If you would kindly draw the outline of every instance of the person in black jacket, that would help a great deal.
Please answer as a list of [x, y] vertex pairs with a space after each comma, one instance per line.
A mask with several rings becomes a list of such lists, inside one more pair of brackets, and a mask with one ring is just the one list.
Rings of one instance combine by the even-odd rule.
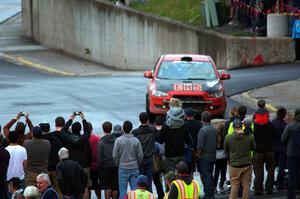
[[156, 131], [154, 127], [149, 125], [149, 117], [147, 113], [146, 112], [142, 112], [139, 116], [139, 121], [140, 119], [141, 124], [138, 129], [133, 129], [132, 134], [139, 139], [140, 143], [141, 143], [144, 156], [143, 157], [143, 161], [139, 168], [140, 172], [140, 175], [146, 175], [148, 180], [148, 184], [147, 189], [150, 192], [152, 192], [152, 186], [153, 166], [153, 156], [155, 144], [155, 135]]
[[185, 144], [192, 145], [192, 140], [190, 135], [184, 126], [184, 119], [185, 113], [181, 106], [181, 102], [177, 99], [170, 101], [170, 108], [168, 112], [167, 111], [166, 121], [163, 126], [161, 130], [160, 137], [160, 143], [165, 143], [165, 152], [166, 160], [165, 162], [166, 172], [175, 171], [176, 164], [181, 161], [185, 161], [184, 154], [184, 150]]
[[118, 195], [118, 168], [116, 167], [112, 156], [114, 144], [116, 139], [114, 135], [111, 134], [112, 128], [112, 123], [107, 121], [102, 124], [102, 127], [104, 135], [98, 142], [97, 147], [97, 167], [99, 172], [100, 188], [101, 190], [105, 190], [105, 199], [110, 199], [112, 195], [112, 199], [117, 199]]
[[275, 144], [275, 148], [276, 162], [278, 162], [278, 171], [276, 185], [277, 185], [277, 189], [280, 190], [284, 189], [284, 178], [286, 174], [285, 170], [287, 167], [287, 165], [286, 144], [280, 141], [285, 128], [287, 125], [286, 117], [287, 113], [287, 110], [282, 107], [277, 110], [277, 114], [276, 118], [272, 121], [276, 134]]
[[48, 158], [48, 174], [50, 178], [51, 182], [51, 184], [56, 191], [59, 195], [61, 198], [61, 195], [58, 184], [57, 180], [56, 171], [56, 166], [59, 162], [58, 152], [59, 150], [62, 146], [62, 144], [59, 138], [54, 135], [55, 134], [50, 133], [50, 127], [49, 123], [40, 123], [39, 126], [41, 127], [42, 131], [42, 138], [47, 140], [50, 142], [51, 148]]
[[[87, 121], [85, 120], [84, 115], [82, 112], [78, 113], [82, 120], [84, 134], [82, 135], [80, 134], [82, 126], [79, 122], [72, 123], [75, 118], [77, 113], [73, 113], [70, 117], [70, 118], [62, 129], [61, 136], [64, 142], [66, 147], [69, 151], [69, 158], [79, 163], [79, 164], [83, 169], [88, 177], [88, 181], [87, 186], [88, 187], [91, 185], [90, 176], [89, 166], [90, 166], [92, 160], [92, 156], [91, 147], [89, 142], [90, 132]], [[87, 188], [86, 187], [86, 191], [84, 194], [84, 198], [88, 198], [89, 193]], [[69, 128], [72, 124], [71, 130], [72, 131], [68, 132]]]
[[[264, 164], [266, 165], [266, 169], [268, 173], [267, 175], [267, 179], [265, 183], [265, 188], [268, 194], [272, 194], [273, 190], [275, 164], [274, 141], [275, 141], [276, 133], [274, 128], [272, 124], [269, 120], [269, 118], [261, 120], [263, 121], [267, 121], [267, 123], [257, 122], [257, 120], [254, 120], [254, 129], [253, 133], [255, 142], [256, 143], [256, 147], [254, 151], [254, 158], [255, 176], [254, 185], [255, 191], [255, 195], [262, 195], [264, 188], [263, 184], [264, 180]], [[268, 114], [265, 111], [264, 117], [267, 117]], [[256, 116], [254, 119], [260, 118]]]
[[296, 192], [297, 184], [299, 185], [300, 162], [300, 110], [299, 108], [295, 110], [294, 115], [294, 121], [287, 125], [283, 133], [281, 138], [282, 142], [286, 144], [287, 146], [287, 155], [288, 177], [288, 189], [287, 198], [290, 199], [296, 199]]
[[57, 166], [56, 168], [58, 183], [59, 183], [59, 187], [63, 195], [63, 198], [68, 198], [77, 199], [82, 198], [82, 194], [86, 191], [85, 190], [87, 183], [87, 177], [85, 173], [78, 163], [75, 161], [69, 159], [69, 151], [65, 148], [64, 147], [59, 150], [58, 154], [61, 161]]
[[188, 164], [189, 169], [191, 173], [195, 172], [196, 168], [197, 161], [196, 160], [197, 145], [198, 133], [202, 126], [202, 123], [194, 118], [195, 114], [193, 109], [191, 108], [187, 108], [185, 111], [186, 119], [184, 125], [184, 127], [189, 134], [190, 134], [193, 141], [193, 145], [194, 146], [190, 147], [187, 145], [185, 146], [186, 154], [187, 154], [190, 148], [192, 148], [190, 156], [191, 156], [191, 160], [187, 161], [187, 157], [186, 159], [186, 163]]
[[55, 190], [51, 185], [51, 183], [49, 175], [45, 173], [40, 173], [36, 178], [36, 180], [37, 188], [41, 196], [40, 199], [59, 199], [59, 195], [58, 194]]
[[56, 116], [55, 123], [55, 131], [52, 132], [54, 135], [55, 136], [60, 139], [61, 142], [63, 146], [65, 145], [61, 136], [61, 132], [65, 124], [65, 120], [62, 116], [58, 116], [57, 118]]

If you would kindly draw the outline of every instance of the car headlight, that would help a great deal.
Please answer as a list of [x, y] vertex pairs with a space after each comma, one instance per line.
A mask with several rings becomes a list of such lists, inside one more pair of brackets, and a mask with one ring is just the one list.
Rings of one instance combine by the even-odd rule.
[[152, 95], [158, 97], [163, 97], [168, 96], [168, 93], [167, 93], [160, 91], [156, 90], [152, 90]]
[[219, 90], [217, 91], [216, 91], [209, 93], [209, 97], [216, 98], [223, 97], [224, 95], [224, 91], [223, 90]]

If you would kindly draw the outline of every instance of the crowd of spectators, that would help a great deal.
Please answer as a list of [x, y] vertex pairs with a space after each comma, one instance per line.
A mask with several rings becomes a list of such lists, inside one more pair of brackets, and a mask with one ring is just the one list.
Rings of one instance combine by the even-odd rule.
[[[288, 199], [294, 199], [297, 186], [297, 178], [300, 168], [300, 109], [295, 110], [294, 121], [290, 123], [286, 122], [287, 109], [279, 108], [275, 119], [271, 120], [264, 100], [257, 101], [258, 109], [251, 117], [247, 116], [247, 108], [243, 106], [231, 107], [229, 120], [224, 123], [213, 124], [211, 114], [205, 110], [201, 115], [201, 121], [194, 118], [194, 110], [190, 108], [184, 110], [180, 101], [172, 98], [166, 117], [157, 116], [154, 123], [150, 125], [148, 113], [144, 112], [139, 114], [140, 126], [134, 129], [131, 121], [124, 121], [123, 125], [113, 124], [108, 121], [103, 122], [102, 127], [101, 137], [94, 132], [92, 124], [86, 121], [84, 113], [80, 112], [73, 112], [66, 123], [63, 117], [57, 117], [55, 121], [55, 131], [51, 132], [49, 123], [41, 123], [37, 126], [33, 126], [28, 114], [23, 112], [19, 113], [3, 127], [4, 136], [0, 135], [0, 199], [38, 198], [47, 199], [70, 198], [82, 198], [87, 199], [91, 197], [91, 190], [95, 191], [97, 198], [101, 198], [101, 191], [104, 190], [104, 198], [156, 198], [152, 192], [152, 180], [156, 188], [158, 198], [200, 198], [200, 183], [192, 177], [195, 171], [199, 171], [204, 190], [204, 198], [215, 198], [215, 193], [226, 191], [225, 185], [230, 184], [230, 198], [249, 198], [252, 177], [254, 172], [254, 195], [272, 194], [275, 187], [279, 190], [287, 189], [286, 176], [288, 176]], [[278, 174], [275, 181], [275, 166], [278, 166]], [[25, 123], [19, 122], [20, 117], [25, 117]], [[83, 122], [73, 122], [78, 116]], [[267, 170], [267, 178], [264, 182], [264, 170]], [[229, 170], [229, 180], [225, 179], [227, 170]], [[24, 133], [28, 124], [29, 132]], [[128, 183], [131, 191], [127, 193]], [[165, 190], [162, 182], [165, 178]], [[15, 130], [10, 129], [15, 125]]]
[[[229, 25], [242, 25], [246, 27], [248, 27], [250, 33], [254, 34], [258, 36], [266, 36], [267, 30], [267, 14], [270, 13], [275, 12], [277, 8], [276, 7], [277, 0], [258, 0], [260, 1], [252, 0], [230, 0]], [[283, 3], [287, 3], [287, 1], [280, 1], [283, 5]]]

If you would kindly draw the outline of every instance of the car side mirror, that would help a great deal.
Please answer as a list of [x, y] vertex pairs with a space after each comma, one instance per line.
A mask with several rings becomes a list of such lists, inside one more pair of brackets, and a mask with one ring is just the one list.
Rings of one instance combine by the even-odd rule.
[[151, 71], [145, 71], [144, 73], [144, 77], [147, 78], [151, 79], [152, 77], [153, 79], [153, 72]]
[[228, 73], [222, 73], [220, 79], [222, 80], [226, 80], [231, 79], [231, 75]]

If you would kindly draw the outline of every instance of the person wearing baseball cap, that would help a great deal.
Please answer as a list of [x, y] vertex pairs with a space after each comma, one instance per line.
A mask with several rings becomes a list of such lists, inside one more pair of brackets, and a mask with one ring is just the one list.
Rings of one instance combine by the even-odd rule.
[[249, 194], [252, 176], [252, 169], [253, 171], [252, 165], [253, 163], [251, 154], [251, 150], [254, 150], [255, 144], [253, 137], [248, 135], [245, 135], [242, 129], [242, 121], [239, 119], [235, 119], [233, 122], [233, 127], [234, 129], [233, 134], [226, 135], [224, 145], [224, 149], [227, 154], [229, 154], [229, 158], [230, 162], [229, 161], [230, 169], [229, 167], [231, 186], [230, 198], [237, 198], [239, 188], [241, 183], [243, 189], [242, 194], [243, 192], [243, 198], [249, 198]]
[[137, 186], [136, 190], [135, 190], [128, 192], [127, 196], [125, 196], [125, 199], [155, 199], [155, 196], [150, 192], [145, 189], [147, 189], [148, 181], [147, 176], [143, 175], [139, 175], [136, 181]]

